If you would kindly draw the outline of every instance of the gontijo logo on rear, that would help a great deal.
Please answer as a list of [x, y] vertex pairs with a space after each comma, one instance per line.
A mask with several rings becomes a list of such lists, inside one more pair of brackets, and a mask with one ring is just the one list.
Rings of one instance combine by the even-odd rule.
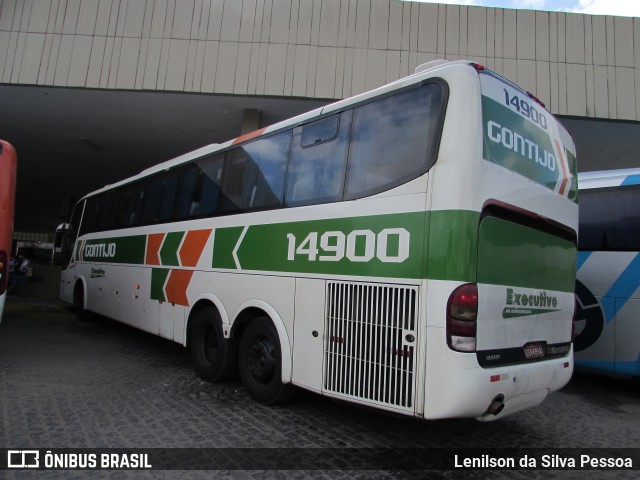
[[572, 144], [568, 136], [561, 131], [556, 120], [541, 106], [507, 83], [487, 74], [481, 74], [483, 129], [483, 158], [526, 177], [574, 201], [577, 200], [576, 159]]

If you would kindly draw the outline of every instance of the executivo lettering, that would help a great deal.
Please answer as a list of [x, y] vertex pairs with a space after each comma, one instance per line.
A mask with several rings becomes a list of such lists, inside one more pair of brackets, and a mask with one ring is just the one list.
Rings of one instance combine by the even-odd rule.
[[507, 288], [506, 293], [506, 306], [503, 311], [503, 318], [513, 318], [538, 314], [549, 313], [560, 310], [557, 308], [558, 302], [557, 297], [550, 295], [545, 291], [541, 291], [537, 294], [533, 294], [522, 292], [518, 292], [511, 288]]

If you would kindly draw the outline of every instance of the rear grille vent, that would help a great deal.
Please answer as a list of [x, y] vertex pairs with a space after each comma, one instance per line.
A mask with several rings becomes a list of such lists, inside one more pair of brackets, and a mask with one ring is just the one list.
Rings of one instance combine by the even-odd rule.
[[414, 400], [417, 335], [416, 331], [418, 287], [401, 287], [394, 285], [368, 284], [341, 282], [328, 282], [326, 300], [324, 390], [346, 397], [362, 399], [371, 403], [393, 406], [408, 410], [413, 409]]

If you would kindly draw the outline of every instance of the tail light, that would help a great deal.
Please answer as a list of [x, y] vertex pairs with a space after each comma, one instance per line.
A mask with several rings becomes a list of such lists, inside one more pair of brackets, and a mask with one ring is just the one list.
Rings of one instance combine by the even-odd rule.
[[9, 263], [7, 257], [7, 253], [4, 251], [0, 251], [0, 294], [4, 294], [7, 288], [8, 280], [9, 267]]
[[455, 289], [450, 296], [447, 305], [447, 341], [450, 348], [457, 351], [468, 352], [474, 352], [476, 349], [476, 324], [478, 305], [478, 295], [477, 284], [464, 284]]

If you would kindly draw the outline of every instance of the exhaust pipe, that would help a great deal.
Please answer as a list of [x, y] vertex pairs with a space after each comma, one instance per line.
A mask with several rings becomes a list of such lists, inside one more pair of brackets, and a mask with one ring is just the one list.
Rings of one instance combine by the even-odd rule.
[[488, 408], [486, 414], [498, 415], [504, 409], [505, 405], [504, 400], [504, 394], [499, 394], [493, 399]]

